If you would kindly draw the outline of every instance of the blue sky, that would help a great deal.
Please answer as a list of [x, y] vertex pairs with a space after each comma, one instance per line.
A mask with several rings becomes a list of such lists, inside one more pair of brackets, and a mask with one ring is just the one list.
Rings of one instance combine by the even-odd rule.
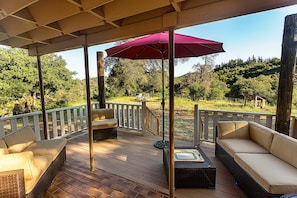
[[[281, 57], [281, 48], [284, 24], [285, 17], [288, 15], [297, 13], [297, 5], [259, 13], [233, 18], [205, 24], [190, 27], [177, 30], [174, 32], [217, 41], [218, 41], [223, 43], [224, 53], [219, 53], [215, 60], [215, 64], [225, 63], [232, 59], [240, 58], [244, 60], [252, 56], [265, 58]], [[66, 60], [68, 69], [78, 73], [75, 77], [83, 80], [85, 77], [83, 49], [77, 49], [59, 53], [57, 54], [60, 55]], [[89, 47], [89, 57], [90, 77], [97, 77], [96, 54], [97, 51], [102, 51], [115, 45], [114, 43], [110, 43], [106, 44]], [[177, 64], [175, 68], [175, 76], [180, 76], [188, 72], [192, 71], [192, 65], [203, 62], [201, 58], [190, 58], [189, 61], [182, 64]]]

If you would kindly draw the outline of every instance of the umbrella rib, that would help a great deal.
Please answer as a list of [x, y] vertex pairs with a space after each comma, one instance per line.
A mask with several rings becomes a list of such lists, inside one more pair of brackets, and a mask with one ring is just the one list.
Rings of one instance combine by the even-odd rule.
[[[138, 59], [141, 54], [148, 48], [150, 48], [156, 51], [160, 52], [161, 57], [159, 58], [162, 58], [163, 54], [168, 50], [163, 48], [163, 46], [161, 50], [153, 45], [154, 44], [149, 44], [147, 45], [146, 45], [136, 54], [131, 58], [134, 59]], [[127, 47], [125, 50], [128, 49]], [[163, 43], [162, 45], [164, 45]], [[122, 51], [124, 51], [123, 49]]]
[[143, 48], [136, 54], [135, 55], [132, 59], [136, 59], [140, 56], [138, 55], [141, 55], [143, 51], [148, 47], [146, 46]]
[[[215, 51], [218, 51], [215, 53], [222, 52], [217, 50], [219, 49], [217, 49], [212, 47], [204, 44], [199, 44], [202, 46], [206, 47]], [[223, 49], [223, 51], [224, 51], [224, 50]]]
[[[199, 44], [199, 45], [204, 47], [215, 51], [214, 53], [218, 53], [222, 51], [218, 51], [218, 49], [212, 47], [204, 44]], [[193, 50], [191, 50], [183, 45], [182, 44], [182, 48], [187, 51], [191, 54], [192, 54], [192, 57], [197, 57], [197, 55], [193, 52], [191, 51]], [[206, 53], [205, 55], [208, 54], [210, 53]], [[199, 55], [202, 56], [203, 56], [203, 55]]]
[[149, 47], [159, 52], [160, 52], [161, 55], [165, 53], [167, 50], [168, 49], [164, 49], [164, 44], [160, 44], [162, 45], [162, 49], [160, 49], [151, 44], [149, 44], [148, 47]]
[[116, 57], [116, 55], [121, 53], [125, 51], [130, 48], [132, 47], [130, 45], [129, 47], [121, 49], [122, 50], [117, 51], [117, 52], [110, 55], [108, 56], [112, 57]]

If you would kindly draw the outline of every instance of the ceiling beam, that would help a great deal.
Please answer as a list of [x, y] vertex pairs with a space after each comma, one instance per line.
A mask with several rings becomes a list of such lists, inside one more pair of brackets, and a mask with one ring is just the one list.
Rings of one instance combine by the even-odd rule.
[[[166, 30], [170, 27], [174, 26], [177, 29], [209, 22], [248, 14], [258, 11], [267, 10], [293, 4], [297, 4], [297, 0], [289, 0], [285, 1], [273, 0], [262, 2], [257, 1], [259, 0], [250, 0], [245, 2], [234, 0], [204, 0], [203, 2], [191, 1], [184, 1], [188, 4], [182, 4], [182, 9], [187, 8], [187, 9], [180, 12], [176, 12], [172, 8], [172, 12], [166, 13], [160, 16], [156, 16], [155, 18], [148, 18], [143, 17], [142, 20], [136, 20], [132, 23], [123, 23], [117, 28], [94, 28], [88, 36], [88, 41], [90, 46], [95, 45], [102, 44], [119, 40], [141, 36], [147, 34], [159, 32]], [[58, 44], [54, 39], [48, 46], [41, 46], [37, 49], [39, 54], [55, 52], [70, 49], [77, 48], [83, 45], [80, 36], [76, 38], [67, 38], [63, 41], [64, 37], [62, 37]], [[31, 54], [37, 53], [31, 47], [29, 50]], [[111, 2], [117, 4], [122, 2], [116, 1]], [[198, 3], [203, 3], [203, 5], [195, 6]], [[111, 19], [117, 18], [114, 14]], [[211, 10], [216, 10], [215, 13], [209, 11]], [[170, 1], [166, 0], [167, 4]], [[128, 10], [124, 10], [125, 13]], [[135, 17], [131, 17], [132, 20]], [[87, 32], [88, 30], [82, 32]], [[144, 27], [146, 28], [139, 28]]]
[[12, 0], [4, 1], [6, 0], [1, 0], [0, 3], [0, 7], [3, 12], [8, 16], [13, 14], [33, 4], [37, 2], [39, 0]]
[[[276, 0], [270, 0], [265, 2], [256, 0], [249, 0], [248, 2], [244, 2], [235, 0], [225, 0], [223, 1], [219, 1], [202, 6], [196, 7], [190, 9], [184, 10], [180, 13], [178, 13], [178, 27], [181, 28], [210, 22], [244, 15], [253, 13], [277, 8], [294, 4], [297, 4], [297, 0], [282, 1]], [[216, 10], [215, 14], [212, 13], [211, 10]]]
[[147, 1], [131, 0], [127, 0], [125, 1], [121, 0], [117, 0], [105, 5], [104, 4], [104, 8], [105, 18], [110, 21], [117, 21], [117, 20], [125, 18], [139, 14], [170, 5], [170, 2], [167, 0], [151, 0]]
[[[65, 0], [49, 0], [51, 1], [45, 0], [41, 0], [36, 3], [28, 7], [28, 8], [39, 26], [43, 26], [60, 20], [77, 14], [81, 12], [80, 8], [69, 2]], [[40, 9], [40, 7], [46, 8], [48, 9]]]
[[172, 6], [175, 10], [177, 12], [181, 12], [182, 8], [181, 7], [181, 2], [185, 0], [170, 0], [170, 2]]

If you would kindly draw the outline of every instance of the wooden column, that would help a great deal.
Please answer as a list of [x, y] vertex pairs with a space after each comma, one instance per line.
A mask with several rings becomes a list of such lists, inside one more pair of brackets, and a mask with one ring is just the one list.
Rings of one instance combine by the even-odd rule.
[[104, 52], [100, 51], [98, 52], [97, 53], [97, 61], [98, 83], [98, 95], [99, 107], [101, 108], [105, 108], [105, 94], [104, 77], [104, 58], [103, 53]]
[[170, 153], [169, 162], [169, 196], [170, 198], [174, 198], [175, 183], [175, 179], [174, 152], [174, 59], [175, 55], [174, 46], [174, 30], [173, 28], [169, 30], [168, 54], [169, 64], [169, 115], [169, 149]]
[[290, 15], [285, 17], [285, 21], [284, 28], [282, 48], [281, 62], [281, 66], [279, 80], [278, 93], [277, 106], [276, 119], [276, 123], [275, 127], [276, 131], [289, 135], [290, 123], [292, 100], [293, 87], [296, 62], [296, 54], [297, 32], [297, 14], [293, 14], [295, 15]]
[[43, 80], [42, 73], [42, 68], [41, 64], [40, 55], [37, 55], [37, 63], [39, 78], [40, 95], [41, 97], [42, 114], [43, 118], [43, 124], [44, 138], [45, 140], [48, 139], [47, 122], [47, 116], [45, 107], [44, 94]]
[[87, 118], [88, 124], [89, 142], [89, 147], [90, 165], [90, 171], [94, 171], [94, 161], [93, 142], [93, 138], [92, 123], [91, 108], [90, 89], [90, 85], [89, 70], [88, 51], [88, 47], [87, 36], [85, 36], [84, 53], [85, 72], [86, 84], [87, 105]]

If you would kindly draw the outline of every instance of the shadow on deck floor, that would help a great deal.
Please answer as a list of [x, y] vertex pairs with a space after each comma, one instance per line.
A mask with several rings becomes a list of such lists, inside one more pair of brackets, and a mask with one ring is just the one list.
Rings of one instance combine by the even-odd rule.
[[[47, 198], [87, 197], [118, 198], [126, 198], [130, 197], [141, 198], [147, 197], [158, 198], [163, 198], [168, 197], [168, 187], [163, 166], [162, 157], [162, 150], [154, 148], [153, 143], [161, 138], [154, 136], [142, 136], [119, 131], [117, 140], [110, 139], [94, 143], [94, 148], [95, 172], [89, 171], [89, 150], [88, 137], [87, 133], [67, 141], [67, 159], [65, 165], [55, 178], [46, 195]], [[182, 198], [202, 197], [237, 198], [246, 197], [242, 191], [234, 184], [233, 178], [221, 163], [214, 155], [214, 147], [207, 145], [202, 147], [204, 151], [208, 156], [216, 165], [217, 169], [216, 184], [216, 189], [175, 189], [175, 196]], [[176, 146], [188, 145], [191, 143], [176, 140]]]

